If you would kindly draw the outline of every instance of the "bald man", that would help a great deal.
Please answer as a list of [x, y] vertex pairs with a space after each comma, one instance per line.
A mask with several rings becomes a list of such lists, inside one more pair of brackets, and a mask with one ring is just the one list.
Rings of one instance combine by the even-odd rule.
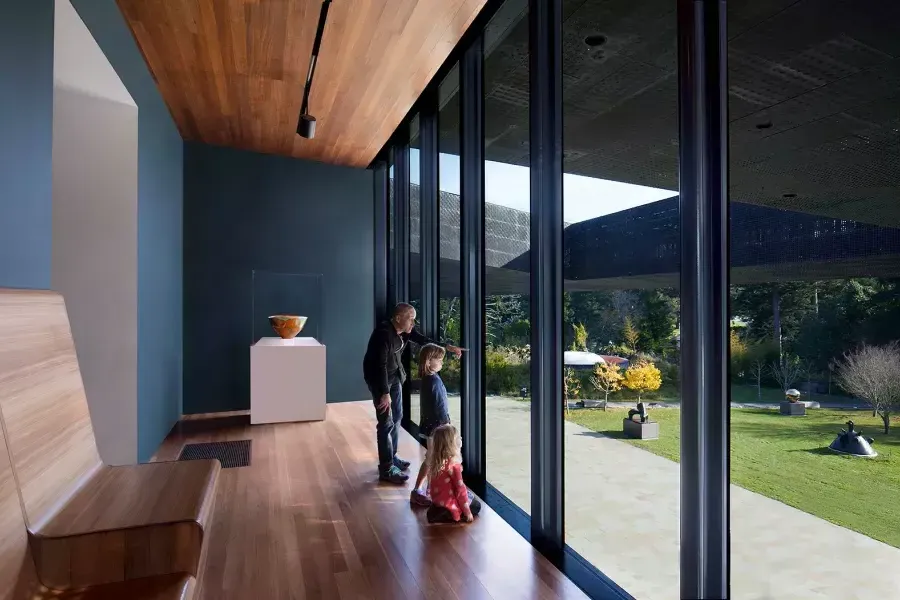
[[[370, 336], [363, 364], [364, 378], [372, 394], [377, 416], [376, 436], [379, 460], [379, 476], [382, 481], [400, 485], [408, 481], [408, 475], [404, 473], [411, 464], [396, 455], [399, 431], [403, 414], [401, 392], [406, 376], [401, 359], [402, 352], [409, 341], [422, 345], [435, 342], [415, 330], [416, 309], [408, 303], [399, 303], [394, 308], [391, 319], [378, 325]], [[448, 344], [444, 347], [459, 358], [462, 352], [461, 348]]]

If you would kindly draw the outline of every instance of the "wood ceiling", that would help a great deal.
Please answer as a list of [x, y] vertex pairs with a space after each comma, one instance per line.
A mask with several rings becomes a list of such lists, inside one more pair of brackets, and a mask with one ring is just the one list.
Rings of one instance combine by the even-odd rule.
[[334, 0], [329, 11], [310, 100], [310, 113], [317, 118], [316, 139], [310, 140], [296, 136], [296, 126], [322, 0], [117, 0], [184, 139], [352, 166], [366, 167], [391, 135], [484, 4], [485, 0]]

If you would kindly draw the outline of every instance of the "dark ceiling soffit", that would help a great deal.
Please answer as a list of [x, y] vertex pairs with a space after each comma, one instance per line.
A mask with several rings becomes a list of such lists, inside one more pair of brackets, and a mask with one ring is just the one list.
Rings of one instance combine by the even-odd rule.
[[506, 0], [487, 0], [481, 10], [464, 33], [456, 45], [402, 120], [400, 124], [371, 162], [367, 168], [374, 168], [375, 164], [388, 159], [390, 146], [398, 142], [408, 142], [408, 139], [400, 139], [405, 131], [409, 130], [407, 126], [413, 117], [420, 112], [422, 100], [431, 87], [436, 89], [462, 56], [466, 48], [482, 34], [487, 25]]

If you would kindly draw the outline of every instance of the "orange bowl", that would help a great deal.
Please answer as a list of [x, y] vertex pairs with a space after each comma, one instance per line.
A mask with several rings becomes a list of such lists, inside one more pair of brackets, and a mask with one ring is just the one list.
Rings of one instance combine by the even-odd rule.
[[270, 324], [275, 332], [283, 339], [292, 339], [302, 330], [307, 320], [306, 316], [284, 315], [274, 315], [269, 317]]

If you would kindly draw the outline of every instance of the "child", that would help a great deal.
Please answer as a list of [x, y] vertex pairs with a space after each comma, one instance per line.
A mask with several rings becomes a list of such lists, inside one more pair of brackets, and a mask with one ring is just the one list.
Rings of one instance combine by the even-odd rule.
[[[421, 347], [418, 360], [419, 376], [421, 380], [420, 403], [420, 435], [428, 441], [434, 429], [441, 425], [450, 423], [446, 389], [439, 375], [445, 354], [444, 348], [434, 344], [426, 344]], [[413, 489], [410, 496], [411, 503], [420, 506], [430, 506], [431, 502], [427, 495], [421, 491], [421, 486], [427, 475], [428, 453], [426, 449], [426, 457], [421, 466]], [[429, 441], [426, 447], [430, 447]]]
[[438, 427], [433, 431], [427, 457], [427, 468], [429, 475], [429, 488], [432, 504], [427, 513], [428, 523], [453, 523], [461, 521], [472, 522], [475, 516], [480, 512], [481, 504], [467, 488], [463, 482], [460, 452], [462, 441], [458, 431], [453, 425], [446, 424]]

